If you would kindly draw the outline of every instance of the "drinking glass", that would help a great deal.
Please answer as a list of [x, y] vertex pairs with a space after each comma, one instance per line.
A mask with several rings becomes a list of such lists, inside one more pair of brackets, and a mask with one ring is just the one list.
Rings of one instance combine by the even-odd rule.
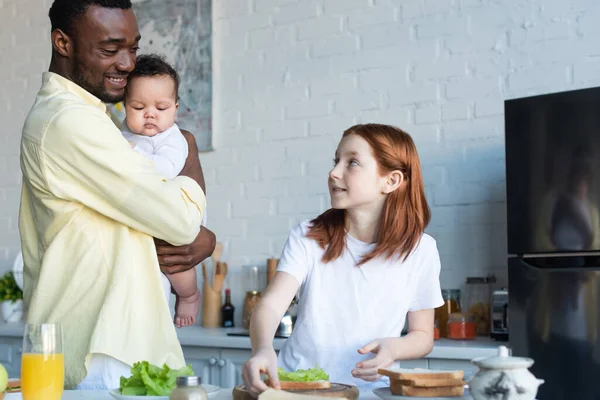
[[64, 383], [64, 360], [61, 324], [26, 324], [23, 339], [23, 349], [21, 369], [21, 388], [23, 400], [58, 400], [62, 398]]

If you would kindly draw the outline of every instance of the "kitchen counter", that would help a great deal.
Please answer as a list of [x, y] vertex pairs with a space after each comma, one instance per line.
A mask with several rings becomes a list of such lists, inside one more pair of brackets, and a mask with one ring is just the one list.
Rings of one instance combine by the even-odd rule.
[[[62, 400], [115, 400], [107, 391], [65, 391], [63, 394]], [[218, 392], [215, 396], [211, 396], [209, 400], [232, 400], [232, 388], [225, 388]], [[380, 399], [370, 391], [364, 393], [360, 393], [359, 400], [363, 400]], [[5, 395], [5, 400], [22, 400], [22, 397], [20, 393], [13, 393]]]
[[[227, 332], [239, 332], [243, 330], [239, 328], [222, 328], [208, 329], [197, 326], [193, 326], [176, 330], [181, 346], [218, 348], [225, 349], [242, 349], [251, 350], [250, 337], [231, 336], [227, 336]], [[498, 342], [489, 338], [480, 338], [470, 341], [460, 341], [445, 339], [436, 340], [432, 351], [426, 358], [461, 360], [470, 360], [474, 358], [491, 356], [496, 355], [498, 346], [503, 344], [506, 345], [506, 342]], [[0, 337], [7, 337], [20, 338], [23, 334], [23, 323], [16, 323], [14, 324], [0, 324]], [[281, 348], [286, 339], [276, 338], [274, 341], [274, 346], [277, 351]]]

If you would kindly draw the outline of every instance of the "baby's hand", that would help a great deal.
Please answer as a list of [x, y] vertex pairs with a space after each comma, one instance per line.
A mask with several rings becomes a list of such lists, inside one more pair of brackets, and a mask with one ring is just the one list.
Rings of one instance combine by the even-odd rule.
[[130, 141], [127, 143], [129, 143], [132, 149], [136, 147], [136, 144], [134, 142]]

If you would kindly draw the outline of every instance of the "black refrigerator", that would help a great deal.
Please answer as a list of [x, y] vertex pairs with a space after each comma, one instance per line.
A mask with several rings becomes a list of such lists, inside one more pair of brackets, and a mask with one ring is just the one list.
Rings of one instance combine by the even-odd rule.
[[537, 393], [540, 400], [575, 400], [600, 399], [600, 88], [590, 88], [505, 101], [505, 129], [509, 306], [508, 311], [509, 343], [514, 355], [532, 357], [535, 362], [530, 371], [537, 377], [546, 380]]

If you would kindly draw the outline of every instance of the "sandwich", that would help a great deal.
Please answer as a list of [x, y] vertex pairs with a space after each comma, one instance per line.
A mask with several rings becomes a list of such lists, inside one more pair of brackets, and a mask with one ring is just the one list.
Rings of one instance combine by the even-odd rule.
[[393, 395], [409, 396], [416, 397], [459, 397], [464, 395], [464, 388], [466, 383], [464, 380], [464, 371], [460, 370], [448, 371], [438, 371], [422, 369], [379, 369], [377, 373], [390, 377], [390, 389]]
[[[327, 389], [331, 387], [328, 374], [326, 374], [324, 370], [317, 366], [314, 368], [304, 370], [300, 369], [296, 371], [292, 372], [285, 371], [283, 368], [278, 368], [278, 376], [281, 389], [286, 390], [314, 390]], [[267, 379], [266, 384], [272, 387], [272, 385]]]

